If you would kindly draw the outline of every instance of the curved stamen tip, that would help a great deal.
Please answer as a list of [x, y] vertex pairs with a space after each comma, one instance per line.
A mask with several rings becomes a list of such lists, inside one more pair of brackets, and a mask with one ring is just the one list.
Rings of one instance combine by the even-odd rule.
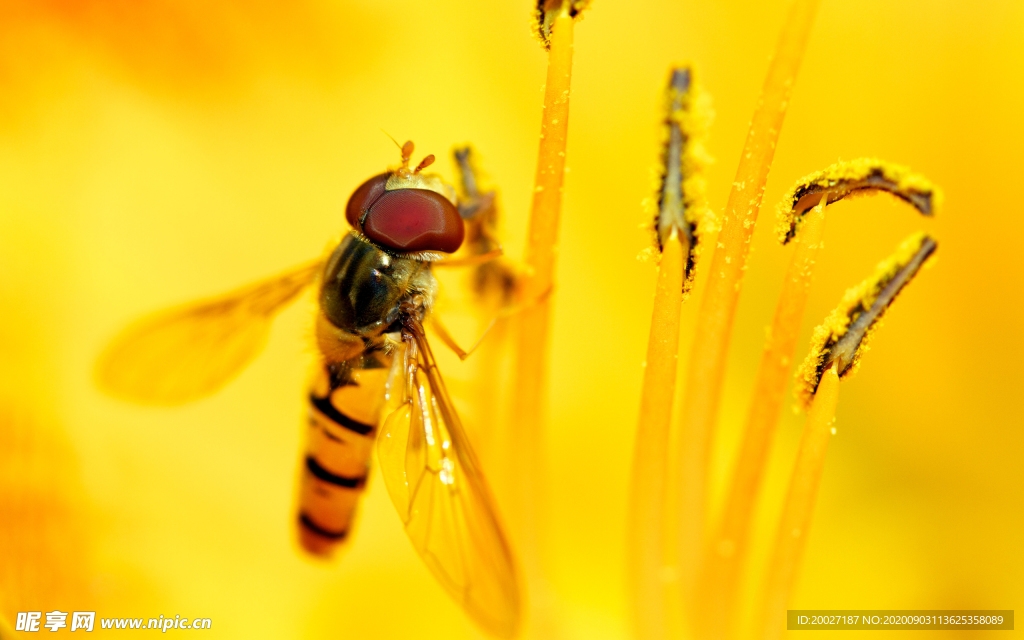
[[813, 333], [810, 352], [797, 372], [797, 395], [802, 405], [808, 408], [816, 392], [823, 373], [834, 363], [838, 365], [838, 372], [841, 377], [849, 376], [858, 368], [860, 355], [867, 349], [866, 342], [884, 314], [900, 292], [915, 276], [937, 249], [936, 240], [920, 232], [912, 235], [899, 247], [895, 254], [879, 264], [874, 275], [847, 291], [841, 303]]
[[827, 194], [827, 205], [854, 194], [858, 195], [883, 191], [902, 199], [917, 209], [922, 215], [931, 216], [941, 203], [941, 193], [930, 181], [904, 167], [873, 158], [863, 158], [839, 163], [802, 178], [786, 195], [778, 207], [777, 233], [782, 244], [786, 244], [795, 237], [799, 223], [805, 214], [819, 202], [821, 193]]
[[531, 23], [531, 28], [536, 38], [541, 42], [545, 49], [549, 49], [551, 30], [555, 19], [564, 14], [576, 19], [580, 17], [583, 11], [589, 7], [591, 0], [537, 0]]
[[702, 169], [709, 161], [702, 143], [711, 114], [706, 99], [700, 92], [690, 65], [672, 68], [664, 96], [663, 147], [659, 169], [658, 206], [654, 221], [659, 250], [663, 250], [666, 241], [674, 234], [684, 243], [687, 253], [683, 286], [684, 294], [692, 287], [699, 246], [698, 239], [705, 231], [710, 218], [705, 201]]

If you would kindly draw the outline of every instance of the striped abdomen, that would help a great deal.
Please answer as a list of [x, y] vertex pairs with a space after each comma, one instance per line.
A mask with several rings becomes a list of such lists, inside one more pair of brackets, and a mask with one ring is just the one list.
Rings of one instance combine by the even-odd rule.
[[373, 444], [382, 409], [389, 362], [381, 352], [373, 352], [342, 363], [324, 365], [311, 387], [308, 400], [308, 434], [301, 475], [298, 521], [300, 543], [308, 551], [316, 555], [329, 555], [350, 531], [358, 501], [366, 483]]

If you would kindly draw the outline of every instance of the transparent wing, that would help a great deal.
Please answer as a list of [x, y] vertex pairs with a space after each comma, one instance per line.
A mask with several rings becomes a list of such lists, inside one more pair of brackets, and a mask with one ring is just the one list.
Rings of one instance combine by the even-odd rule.
[[317, 278], [321, 263], [317, 261], [219, 297], [162, 312], [131, 325], [115, 338], [102, 355], [97, 365], [97, 380], [102, 389], [110, 394], [141, 403], [167, 405], [180, 404], [212, 394], [224, 385], [259, 353], [266, 340], [272, 318]]
[[493, 499], [479, 468], [479, 464], [445, 390], [421, 327], [417, 324], [414, 336], [406, 339], [405, 358], [396, 358], [397, 366], [405, 366], [406, 400], [386, 419], [378, 437], [378, 457], [387, 488], [412, 544], [435, 576], [478, 624], [491, 634], [505, 638], [513, 637], [519, 628], [521, 603], [515, 565], [510, 546], [500, 526]]

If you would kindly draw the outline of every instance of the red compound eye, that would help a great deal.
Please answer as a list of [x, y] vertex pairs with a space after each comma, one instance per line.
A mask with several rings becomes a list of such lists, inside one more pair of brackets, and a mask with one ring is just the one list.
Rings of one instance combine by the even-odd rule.
[[362, 231], [369, 239], [388, 248], [403, 252], [424, 251], [435, 251], [451, 253], [458, 249], [464, 238], [463, 222], [456, 208], [443, 196], [433, 191], [421, 189], [398, 189], [385, 193], [373, 202], [365, 219]]
[[358, 187], [349, 199], [346, 208], [346, 219], [353, 228], [359, 229], [359, 221], [363, 215], [385, 191], [385, 186], [390, 174], [383, 173], [370, 178]]

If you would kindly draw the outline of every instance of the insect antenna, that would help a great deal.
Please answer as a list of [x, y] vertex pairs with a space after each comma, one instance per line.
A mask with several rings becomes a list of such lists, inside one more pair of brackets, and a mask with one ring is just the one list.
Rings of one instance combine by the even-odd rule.
[[390, 134], [385, 130], [382, 127], [380, 130], [391, 140], [393, 141], [396, 146], [397, 147], [401, 150], [403, 148], [401, 143], [398, 143], [397, 139], [396, 139]]
[[402, 160], [402, 171], [408, 171], [409, 163], [415, 148], [414, 141], [408, 140], [401, 146]]
[[433, 164], [435, 160], [435, 156], [433, 154], [429, 154], [423, 158], [413, 171], [414, 174], [419, 172], [424, 169]]

